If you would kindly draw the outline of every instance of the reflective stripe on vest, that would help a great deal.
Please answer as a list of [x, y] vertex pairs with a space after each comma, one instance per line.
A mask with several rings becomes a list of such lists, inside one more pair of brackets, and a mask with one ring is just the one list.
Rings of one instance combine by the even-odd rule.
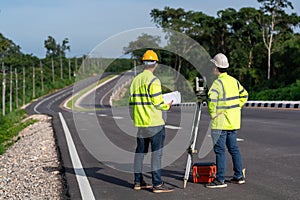
[[240, 84], [236, 79], [230, 76], [226, 73], [222, 73], [214, 82], [211, 88], [210, 88], [208, 101], [210, 115], [213, 119], [212, 125], [211, 129], [232, 130], [240, 128], [240, 109], [246, 101], [248, 97], [248, 93]]
[[133, 81], [130, 88], [130, 101], [129, 103], [132, 108], [133, 115], [133, 119], [135, 126], [140, 127], [146, 127], [164, 125], [164, 121], [162, 117], [162, 111], [160, 110], [165, 110], [170, 109], [168, 105], [164, 103], [162, 96], [161, 85], [159, 80], [153, 74], [153, 73], [148, 70], [144, 70], [142, 73], [135, 77]]
[[[226, 96], [226, 92], [224, 88], [223, 82], [219, 79], [216, 80], [221, 84], [223, 96], [223, 98], [217, 100], [217, 101], [222, 102], [222, 101], [225, 102], [233, 100], [236, 100], [240, 98], [239, 96], [228, 97]], [[235, 105], [226, 106], [222, 105], [224, 106], [219, 106], [218, 104], [217, 109], [229, 109], [238, 108], [239, 106], [239, 104], [233, 104]]]
[[[143, 94], [136, 94], [134, 93], [130, 96], [132, 97], [149, 97], [151, 98], [156, 97], [163, 94], [161, 93], [163, 92], [159, 92], [152, 94], [151, 95], [150, 90], [151, 86], [155, 80], [157, 80], [156, 76], [155, 78], [152, 79], [149, 84], [147, 88], [147, 93]], [[147, 99], [146, 101], [138, 102], [130, 102], [130, 105], [152, 105], [152, 101], [148, 98]], [[163, 101], [161, 102], [157, 105], [153, 105], [157, 107], [165, 102], [163, 102]]]

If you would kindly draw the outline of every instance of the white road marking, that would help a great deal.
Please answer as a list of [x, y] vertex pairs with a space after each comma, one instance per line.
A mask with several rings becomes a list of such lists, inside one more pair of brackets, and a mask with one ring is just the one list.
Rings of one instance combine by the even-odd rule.
[[37, 104], [36, 105], [33, 110], [38, 114], [42, 114], [38, 111], [37, 110], [37, 106], [38, 108], [41, 104], [50, 99], [61, 94], [61, 93], [65, 93], [67, 91], [63, 90], [57, 93], [58, 94], [51, 95], [51, 96], [44, 99]]
[[[81, 101], [87, 96], [98, 89], [99, 88], [111, 81], [119, 77], [120, 75], [116, 76], [112, 77], [114, 78], [109, 79], [102, 83], [96, 86], [92, 89], [84, 94], [76, 100], [75, 105], [76, 108], [83, 108], [80, 105]], [[104, 104], [102, 102], [104, 97], [103, 97], [100, 102], [101, 106], [102, 105]], [[77, 95], [76, 93], [75, 96]]]
[[111, 118], [116, 119], [123, 119], [123, 117], [118, 116], [114, 116]]
[[79, 157], [70, 132], [61, 112], [59, 112], [59, 116], [61, 121], [67, 142], [68, 147], [70, 155], [70, 156], [73, 166], [76, 176], [76, 177], [79, 187], [82, 199], [87, 200], [95, 200], [95, 198], [92, 190], [84, 170], [83, 168]]
[[104, 117], [109, 116], [105, 114], [100, 114], [97, 116]]
[[176, 130], [182, 129], [182, 127], [180, 127], [169, 125], [165, 125], [165, 128]]

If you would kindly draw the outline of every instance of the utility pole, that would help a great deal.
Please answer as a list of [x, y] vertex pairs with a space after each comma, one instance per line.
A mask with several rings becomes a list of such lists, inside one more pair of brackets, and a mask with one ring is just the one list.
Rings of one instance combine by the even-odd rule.
[[69, 73], [69, 78], [71, 81], [71, 61], [69, 57], [68, 61]]
[[6, 83], [6, 74], [4, 64], [2, 61], [2, 68], [3, 76], [3, 80], [2, 85], [3, 83], [2, 92], [2, 115], [5, 116], [5, 99]]
[[78, 67], [77, 58], [76, 56], [75, 59], [75, 69], [74, 76], [77, 76]]
[[100, 68], [99, 66], [100, 72], [100, 74], [101, 72], [102, 74], [101, 69], [103, 69], [103, 60], [105, 60], [101, 58], [97, 60], [100, 62]]
[[40, 65], [41, 79], [42, 89], [42, 93], [44, 93], [44, 83], [43, 70], [43, 66], [41, 61], [40, 60]]
[[54, 77], [54, 63], [53, 58], [51, 58], [52, 70], [52, 78], [53, 84], [55, 80]]
[[33, 92], [33, 98], [35, 98], [35, 68], [33, 65], [33, 77], [32, 75], [33, 80], [32, 84]]
[[60, 55], [60, 71], [61, 79], [63, 79], [63, 72], [62, 61], [62, 57]]
[[9, 95], [10, 99], [10, 112], [12, 112], [12, 86], [13, 82], [12, 77], [13, 79], [12, 73], [12, 69], [10, 65], [10, 91]]
[[25, 97], [26, 99], [26, 86], [25, 71], [25, 67], [23, 67], [23, 105], [25, 105], [26, 101]]
[[85, 74], [85, 60], [86, 59], [82, 58], [82, 73]]
[[18, 75], [16, 67], [15, 69], [15, 77], [16, 91], [16, 101], [15, 99], [16, 103], [16, 108], [20, 107], [19, 106], [18, 101]]
[[135, 77], [137, 72], [136, 71], [136, 59], [134, 59], [134, 77]]

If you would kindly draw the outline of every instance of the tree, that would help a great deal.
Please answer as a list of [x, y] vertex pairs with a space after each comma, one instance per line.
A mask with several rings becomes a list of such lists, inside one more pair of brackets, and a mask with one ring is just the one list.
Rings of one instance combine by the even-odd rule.
[[232, 74], [248, 85], [252, 85], [252, 81], [259, 82], [256, 74], [259, 69], [255, 68], [255, 60], [256, 54], [261, 42], [261, 33], [259, 21], [260, 12], [254, 8], [246, 7], [247, 8], [242, 8], [238, 11], [232, 8], [229, 8], [224, 10], [218, 11], [218, 16], [220, 21], [224, 24], [225, 30], [223, 29], [225, 46], [220, 50], [226, 53], [230, 60], [230, 65], [233, 66], [229, 68], [231, 74]]
[[48, 39], [44, 41], [44, 46], [47, 50], [46, 53], [46, 57], [51, 57], [55, 56], [57, 51], [58, 51], [57, 46], [55, 39], [51, 36], [48, 36]]
[[[282, 45], [284, 50], [274, 53], [274, 57], [273, 61], [274, 65], [274, 69], [279, 70], [277, 71], [279, 72], [274, 74], [274, 79], [279, 82], [283, 86], [289, 85], [296, 82], [297, 78], [299, 80], [300, 68], [300, 56], [299, 58], [300, 52], [300, 35], [296, 34], [285, 41]], [[286, 72], [287, 73], [282, 73], [282, 72]]]
[[287, 24], [283, 25], [282, 21], [284, 21], [289, 24], [288, 26], [292, 24], [287, 20], [286, 19], [290, 17], [283, 10], [289, 7], [289, 8], [293, 9], [292, 3], [290, 1], [286, 0], [259, 0], [257, 1], [263, 5], [260, 7], [261, 13], [260, 24], [261, 22], [262, 36], [264, 45], [267, 50], [268, 59], [267, 64], [268, 67], [267, 76], [268, 81], [271, 77], [271, 56], [273, 52], [274, 54], [274, 46], [276, 42], [276, 38], [274, 37], [279, 37], [281, 32], [285, 30], [284, 29], [282, 30], [280, 26], [284, 25], [285, 27]]
[[58, 58], [59, 57], [65, 57], [66, 51], [67, 50], [71, 51], [70, 50], [70, 47], [68, 38], [65, 38], [62, 42], [62, 44], [56, 43], [56, 41], [52, 36], [48, 36], [47, 40], [44, 41], [44, 47], [45, 47], [47, 51], [46, 52], [46, 57]]
[[69, 42], [68, 38], [65, 38], [62, 42], [62, 44], [59, 49], [60, 49], [60, 55], [61, 57], [65, 57], [65, 54], [67, 50], [70, 51], [70, 46], [69, 44], [68, 46]]
[[12, 41], [6, 38], [0, 33], [0, 57], [4, 57], [5, 55], [9, 55], [13, 56], [11, 55], [21, 54], [20, 48], [21, 50], [20, 46], [17, 45]]
[[177, 72], [175, 79], [175, 83], [179, 79], [179, 75], [180, 75], [184, 60], [180, 55], [187, 55], [195, 47], [195, 43], [191, 43], [191, 41], [187, 39], [176, 33], [182, 33], [187, 35], [194, 39], [198, 38], [199, 34], [194, 31], [195, 23], [194, 16], [195, 18], [194, 12], [190, 11], [185, 11], [181, 8], [176, 9], [167, 7], [165, 7], [164, 10], [153, 9], [150, 14], [152, 18], [152, 20], [156, 23], [158, 27], [165, 29], [166, 35], [168, 38], [169, 45], [166, 47], [169, 51], [176, 52], [173, 54], [175, 62], [173, 62], [174, 66], [178, 73]]
[[135, 41], [131, 41], [128, 46], [123, 48], [124, 53], [127, 54], [132, 54], [131, 56], [136, 59], [139, 60], [141, 60], [143, 55], [147, 49], [154, 49], [159, 48], [160, 38], [159, 36], [153, 36], [146, 34], [142, 34], [142, 35], [138, 37]]

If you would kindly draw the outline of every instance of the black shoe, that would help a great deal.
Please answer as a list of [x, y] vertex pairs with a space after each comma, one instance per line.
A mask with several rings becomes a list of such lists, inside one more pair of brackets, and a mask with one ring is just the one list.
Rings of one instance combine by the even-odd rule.
[[148, 189], [153, 187], [152, 186], [151, 184], [147, 184], [147, 183], [143, 181], [140, 183], [135, 183], [134, 186], [134, 190]]
[[245, 181], [244, 177], [242, 177], [238, 179], [237, 178], [233, 178], [229, 181], [232, 183], [239, 184], [244, 184], [245, 182]]
[[206, 187], [209, 188], [226, 188], [227, 186], [227, 184], [226, 183], [215, 180], [213, 182], [206, 184]]
[[174, 188], [168, 187], [163, 183], [157, 186], [154, 186], [153, 188], [153, 192], [156, 193], [163, 193], [170, 192], [174, 191]]

